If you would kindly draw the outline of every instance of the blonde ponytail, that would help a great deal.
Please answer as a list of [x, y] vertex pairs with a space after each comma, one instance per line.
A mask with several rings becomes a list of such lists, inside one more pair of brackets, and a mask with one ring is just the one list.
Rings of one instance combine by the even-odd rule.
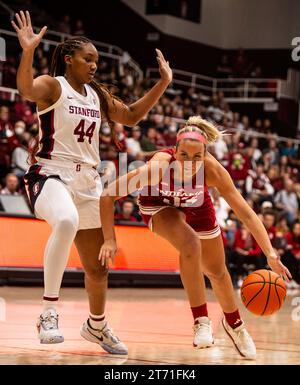
[[212, 123], [204, 119], [199, 116], [192, 116], [187, 120], [186, 124], [183, 128], [178, 131], [178, 135], [187, 132], [191, 132], [195, 131], [201, 133], [207, 140], [209, 145], [210, 144], [211, 144], [223, 136], [223, 131], [219, 131], [217, 127]]

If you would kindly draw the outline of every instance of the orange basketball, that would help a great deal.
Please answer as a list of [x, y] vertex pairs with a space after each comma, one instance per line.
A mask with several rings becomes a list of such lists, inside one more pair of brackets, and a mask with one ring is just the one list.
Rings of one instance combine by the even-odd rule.
[[284, 281], [279, 275], [274, 272], [269, 270], [262, 269], [253, 272], [247, 276], [242, 285], [241, 290], [241, 298], [246, 308], [255, 315], [266, 316], [270, 315], [278, 311], [281, 307], [283, 305], [286, 294], [286, 289]]

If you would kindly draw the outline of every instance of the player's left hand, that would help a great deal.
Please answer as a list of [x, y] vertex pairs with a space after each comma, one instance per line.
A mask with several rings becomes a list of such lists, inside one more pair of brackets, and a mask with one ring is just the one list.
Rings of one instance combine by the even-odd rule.
[[274, 272], [280, 275], [284, 280], [288, 282], [291, 278], [292, 280], [292, 276], [290, 272], [287, 267], [283, 265], [283, 264], [280, 260], [280, 258], [278, 254], [274, 252], [273, 254], [268, 256], [267, 259], [268, 264]]
[[159, 66], [159, 70], [161, 78], [161, 80], [168, 84], [172, 81], [173, 76], [172, 71], [169, 65], [169, 62], [165, 60], [165, 59], [162, 53], [159, 49], [156, 49], [157, 59]]
[[109, 266], [109, 260], [110, 258], [112, 262], [114, 265], [114, 261], [117, 250], [117, 245], [115, 240], [106, 240], [102, 246], [100, 252], [99, 256], [99, 260], [102, 266], [105, 266], [107, 269]]
[[24, 51], [29, 50], [34, 50], [39, 44], [41, 40], [46, 32], [47, 28], [45, 25], [38, 34], [34, 33], [32, 27], [30, 14], [27, 10], [25, 14], [22, 10], [21, 11], [15, 14], [17, 23], [15, 23], [12, 19], [11, 23], [17, 34], [20, 44]]

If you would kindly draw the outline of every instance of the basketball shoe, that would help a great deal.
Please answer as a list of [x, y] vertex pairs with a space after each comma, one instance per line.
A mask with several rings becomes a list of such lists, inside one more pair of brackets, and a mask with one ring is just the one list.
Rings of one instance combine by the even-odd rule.
[[40, 342], [40, 343], [44, 344], [48, 344], [61, 343], [65, 340], [58, 328], [58, 315], [55, 309], [50, 308], [43, 312], [40, 316], [37, 322], [37, 326]]
[[196, 349], [200, 349], [209, 347], [213, 345], [214, 343], [212, 328], [212, 324], [209, 318], [205, 316], [203, 317], [199, 317], [194, 321], [198, 322], [193, 326], [194, 336], [193, 345]]
[[227, 322], [225, 318], [223, 318], [222, 323], [223, 326], [226, 332], [233, 342], [235, 347], [241, 356], [247, 359], [255, 360], [256, 356], [256, 348], [254, 343], [251, 337], [247, 331], [244, 322], [238, 327], [234, 329], [231, 328]]
[[106, 321], [104, 328], [100, 329], [94, 329], [90, 326], [89, 319], [81, 326], [80, 333], [82, 337], [91, 342], [99, 344], [104, 350], [111, 354], [122, 355], [128, 355], [128, 350], [124, 343], [119, 340], [117, 336], [114, 335], [113, 330], [109, 328]]

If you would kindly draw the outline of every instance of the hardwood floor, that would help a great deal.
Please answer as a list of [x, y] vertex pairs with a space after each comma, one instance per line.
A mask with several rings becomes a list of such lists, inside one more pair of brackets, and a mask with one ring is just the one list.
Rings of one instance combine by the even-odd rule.
[[248, 329], [257, 346], [257, 361], [248, 361], [239, 356], [223, 329], [221, 324], [222, 312], [211, 291], [207, 291], [209, 315], [213, 323], [215, 339], [215, 344], [212, 348], [201, 350], [194, 350], [192, 346], [192, 317], [184, 291], [180, 289], [109, 289], [106, 315], [110, 325], [116, 333], [129, 347], [129, 357], [115, 357], [107, 354], [98, 345], [87, 342], [79, 335], [79, 328], [88, 315], [87, 299], [84, 289], [74, 288], [65, 288], [61, 290], [60, 327], [65, 337], [65, 343], [52, 345], [40, 345], [36, 335], [35, 322], [40, 313], [42, 288], [22, 287], [0, 287], [0, 364], [92, 364], [111, 365], [134, 364], [138, 365], [149, 364], [238, 364], [300, 364], [300, 292], [295, 291], [287, 297], [283, 308], [276, 314], [270, 317], [257, 317], [249, 313], [239, 301], [242, 314]]

